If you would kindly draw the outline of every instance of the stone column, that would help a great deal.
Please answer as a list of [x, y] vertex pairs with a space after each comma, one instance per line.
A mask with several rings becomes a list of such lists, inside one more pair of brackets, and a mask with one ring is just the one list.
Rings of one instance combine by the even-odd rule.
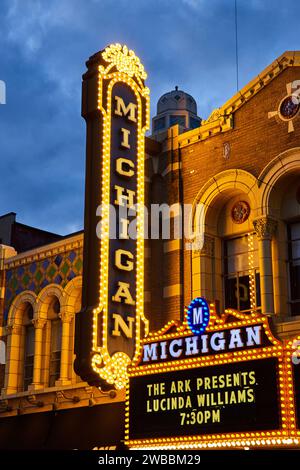
[[274, 303], [273, 280], [272, 257], [272, 249], [271, 244], [272, 238], [277, 228], [277, 221], [269, 217], [264, 216], [258, 218], [253, 221], [254, 228], [256, 232], [258, 240], [260, 276], [261, 298], [262, 313], [266, 315], [274, 315]]
[[22, 332], [22, 325], [17, 325], [13, 324], [11, 325], [7, 325], [5, 329], [7, 336], [7, 357], [5, 375], [5, 382], [3, 390], [4, 394], [13, 394], [19, 392], [20, 378], [20, 347]]
[[69, 375], [69, 358], [70, 352], [69, 348], [70, 338], [70, 328], [72, 319], [74, 315], [70, 313], [66, 312], [66, 313], [61, 314], [62, 328], [62, 335], [61, 354], [60, 373], [60, 377], [58, 381], [56, 381], [56, 386], [62, 386], [72, 384]]
[[44, 388], [44, 384], [41, 383], [42, 356], [43, 350], [43, 329], [47, 320], [38, 318], [38, 319], [31, 320], [35, 328], [34, 356], [33, 382], [28, 388], [28, 390], [32, 391]]
[[16, 255], [17, 255], [17, 253], [13, 247], [1, 244], [0, 245], [0, 323], [2, 326], [3, 322], [4, 303], [5, 295], [5, 260]]
[[193, 250], [192, 255], [192, 289], [193, 297], [200, 295], [205, 297], [209, 299], [213, 299], [213, 292], [214, 288], [213, 277], [214, 275], [212, 265], [212, 261], [214, 256], [215, 248], [215, 239], [211, 236], [204, 234], [204, 242], [202, 248]]

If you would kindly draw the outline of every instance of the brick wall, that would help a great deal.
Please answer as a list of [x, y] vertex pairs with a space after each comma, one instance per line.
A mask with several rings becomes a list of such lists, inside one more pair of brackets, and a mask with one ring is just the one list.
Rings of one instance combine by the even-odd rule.
[[[277, 117], [268, 118], [268, 112], [277, 110], [281, 99], [287, 95], [286, 84], [296, 80], [300, 79], [300, 67], [290, 67], [285, 70], [248, 101], [243, 104], [233, 115], [233, 129], [216, 135], [182, 148], [172, 150], [170, 141], [165, 144], [168, 150], [160, 155], [160, 171], [172, 163], [181, 162], [182, 166], [164, 176], [161, 182], [164, 187], [164, 199], [169, 205], [179, 201], [182, 196], [184, 204], [192, 204], [203, 185], [211, 178], [222, 171], [232, 169], [242, 169], [257, 177], [266, 165], [280, 153], [300, 145], [300, 116], [296, 117], [294, 124], [295, 128], [294, 132], [288, 133], [288, 124]], [[162, 300], [156, 295], [152, 295], [151, 308], [154, 319], [152, 324], [160, 327], [171, 318], [180, 318], [182, 305], [188, 305], [192, 297], [191, 278], [191, 252], [184, 250], [184, 272], [180, 272], [182, 261], [179, 250], [163, 254], [163, 286], [170, 286], [184, 282], [183, 301], [179, 294]], [[223, 147], [225, 142], [230, 144], [230, 157], [226, 160], [223, 155]], [[181, 193], [180, 178], [182, 178], [182, 195]]]
[[[186, 147], [181, 150], [181, 157], [183, 166], [182, 171], [184, 190], [184, 203], [192, 202], [203, 184], [219, 172], [229, 169], [243, 169], [257, 177], [265, 166], [269, 162], [283, 151], [300, 145], [300, 117], [295, 118], [295, 132], [287, 133], [288, 124], [275, 117], [268, 119], [268, 112], [277, 110], [280, 101], [287, 94], [286, 84], [300, 78], [300, 67], [292, 67], [285, 70], [250, 100], [234, 113], [234, 128], [231, 130]], [[223, 156], [223, 142], [229, 142], [231, 149], [230, 158], [226, 161]]]

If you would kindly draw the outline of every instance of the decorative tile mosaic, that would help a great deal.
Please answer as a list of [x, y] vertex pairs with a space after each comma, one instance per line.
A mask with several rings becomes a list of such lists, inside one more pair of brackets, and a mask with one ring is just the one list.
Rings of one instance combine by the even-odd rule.
[[5, 311], [4, 309], [5, 322], [7, 319], [10, 306], [14, 298], [20, 293], [25, 290], [30, 290], [38, 294], [42, 288], [51, 283], [59, 284], [63, 287], [72, 279], [77, 276], [82, 274], [82, 266], [83, 262], [82, 249], [74, 249], [74, 250], [59, 254], [39, 261], [35, 261], [29, 264], [20, 266], [6, 271]]

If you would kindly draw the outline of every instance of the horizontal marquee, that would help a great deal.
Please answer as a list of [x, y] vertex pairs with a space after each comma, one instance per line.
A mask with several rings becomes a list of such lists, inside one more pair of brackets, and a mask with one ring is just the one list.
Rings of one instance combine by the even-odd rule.
[[[295, 382], [300, 380], [300, 374], [295, 363], [295, 344], [291, 342], [281, 342], [272, 334], [267, 317], [259, 313], [245, 314], [228, 309], [219, 317], [214, 310], [214, 305], [210, 304], [210, 321], [203, 335], [192, 335], [187, 323], [171, 322], [159, 332], [148, 336], [141, 345], [139, 359], [129, 370], [129, 384], [126, 403], [126, 442], [130, 448], [229, 448], [297, 446], [300, 441], [299, 420], [299, 392], [294, 393]], [[178, 352], [178, 357], [173, 357], [173, 351]], [[296, 407], [294, 401], [294, 394], [296, 398]]]

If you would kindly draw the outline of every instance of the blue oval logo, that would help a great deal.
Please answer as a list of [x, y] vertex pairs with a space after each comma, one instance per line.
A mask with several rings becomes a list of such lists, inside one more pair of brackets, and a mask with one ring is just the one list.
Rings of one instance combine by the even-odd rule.
[[205, 298], [201, 297], [197, 297], [191, 302], [188, 308], [187, 313], [187, 322], [189, 327], [194, 334], [200, 335], [205, 332], [207, 326], [209, 322], [210, 312], [208, 303]]

